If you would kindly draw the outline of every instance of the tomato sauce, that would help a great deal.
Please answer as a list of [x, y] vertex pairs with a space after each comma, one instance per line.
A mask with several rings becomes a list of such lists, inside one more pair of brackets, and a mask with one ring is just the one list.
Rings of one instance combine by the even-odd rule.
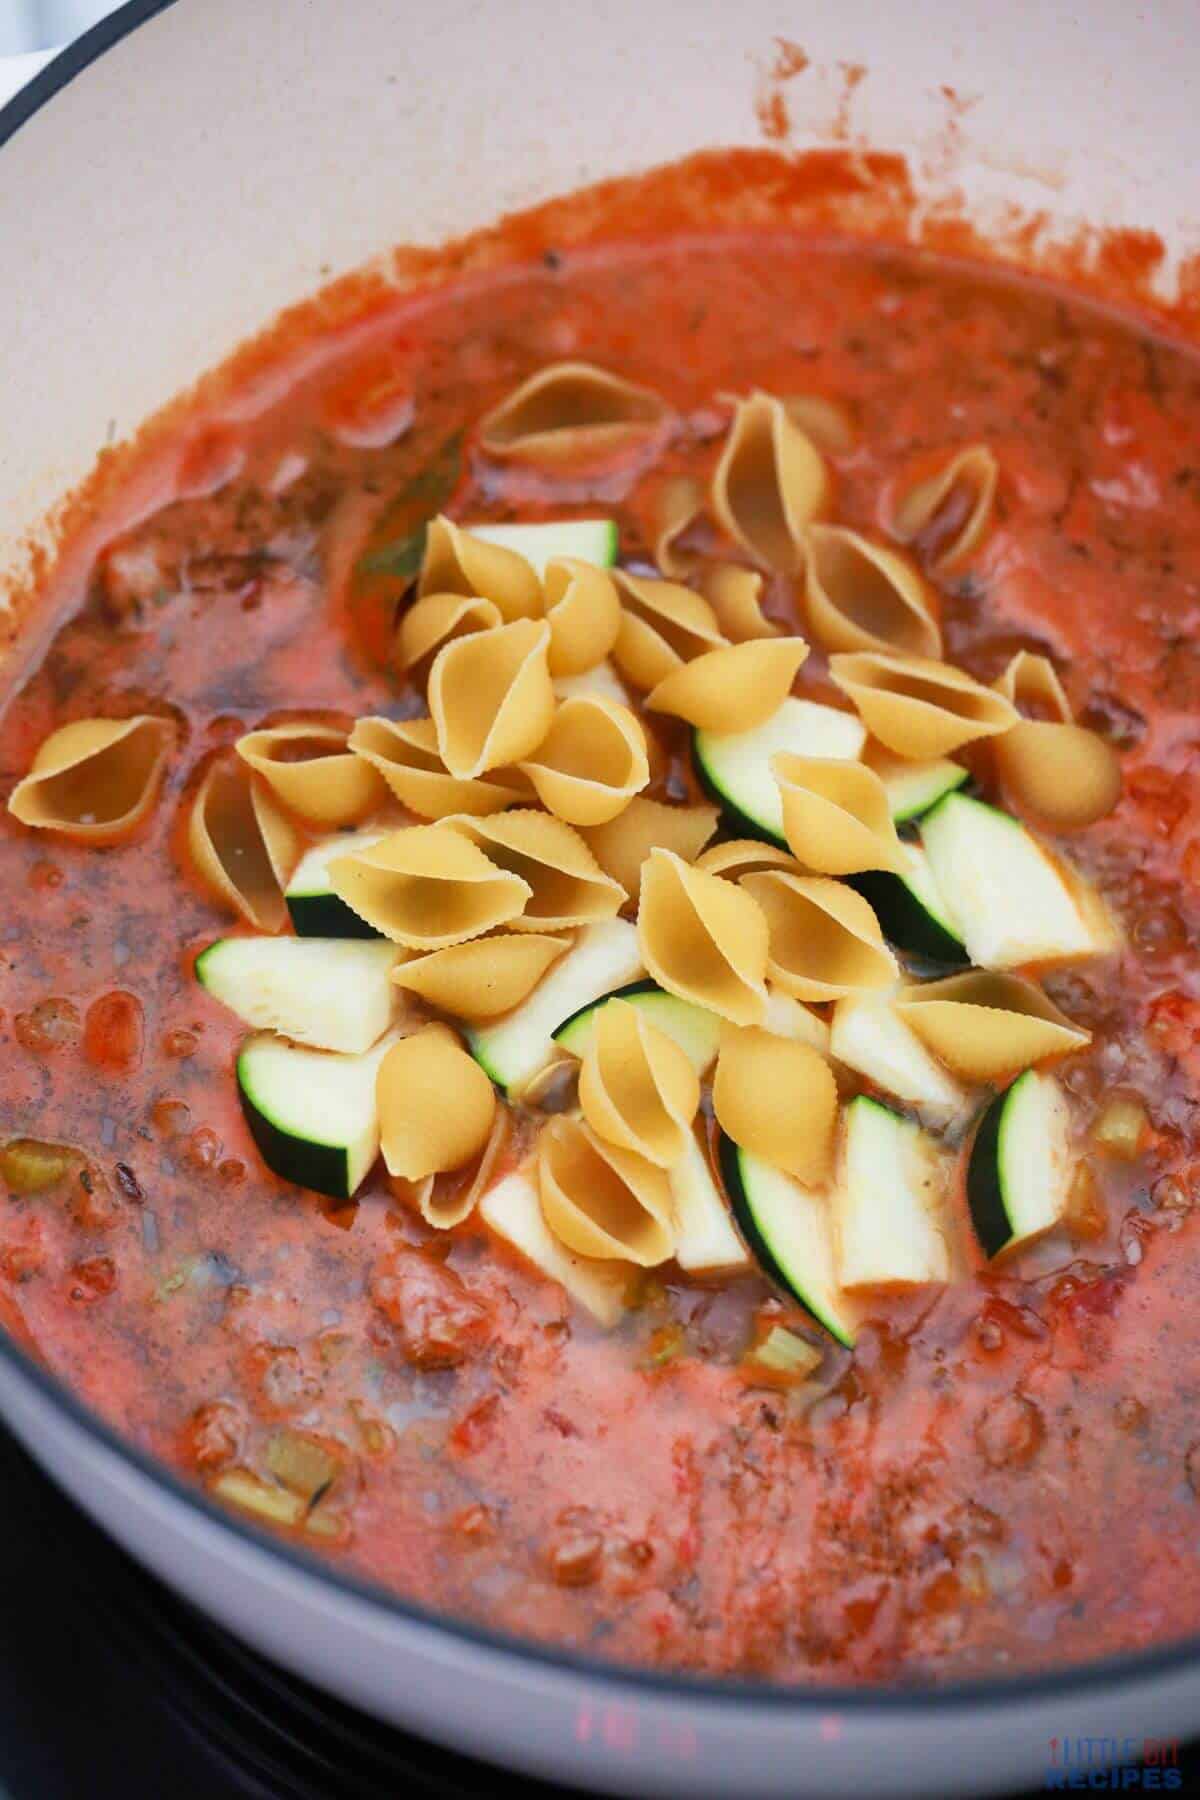
[[[2, 822], [6, 907], [0, 931], [0, 1133], [75, 1147], [70, 1168], [43, 1191], [0, 1193], [0, 1274], [7, 1318], [70, 1387], [139, 1446], [205, 1482], [231, 1466], [266, 1473], [282, 1429], [321, 1444], [338, 1472], [300, 1541], [407, 1598], [490, 1625], [638, 1664], [800, 1681], [931, 1679], [1009, 1672], [1167, 1640], [1200, 1623], [1200, 1108], [1200, 991], [1192, 945], [1200, 924], [1200, 361], [1186, 348], [1050, 286], [924, 255], [768, 232], [569, 251], [381, 306], [353, 345], [310, 357], [267, 411], [203, 431], [181, 419], [178, 491], [97, 559], [83, 594], [59, 595], [54, 636], [0, 720], [0, 798], [6, 799], [46, 734], [73, 717], [166, 711], [184, 743], [150, 824], [135, 841], [97, 852]], [[1002, 469], [996, 525], [944, 591], [948, 657], [990, 681], [1020, 646], [1053, 656], [1079, 715], [1121, 748], [1126, 792], [1114, 816], [1069, 841], [1126, 928], [1121, 956], [1048, 978], [1048, 992], [1096, 1037], [1062, 1068], [1081, 1139], [1114, 1093], [1144, 1104], [1150, 1125], [1131, 1161], [1089, 1152], [1090, 1208], [1017, 1259], [916, 1299], [879, 1301], [853, 1355], [831, 1346], [818, 1379], [790, 1391], [757, 1385], [743, 1358], [756, 1331], [799, 1316], [756, 1276], [706, 1284], [655, 1271], [619, 1329], [604, 1334], [475, 1222], [436, 1236], [375, 1177], [341, 1210], [268, 1174], [239, 1111], [232, 1065], [242, 1028], [195, 983], [194, 954], [230, 925], [187, 871], [181, 820], [208, 758], [251, 726], [290, 713], [418, 712], [385, 663], [401, 578], [379, 555], [441, 507], [463, 520], [612, 512], [626, 563], [646, 565], [654, 490], [668, 474], [710, 472], [730, 410], [725, 396], [754, 387], [838, 399], [856, 422], [854, 448], [833, 457], [843, 521], [882, 527], [894, 486], [942, 446], [987, 441]], [[667, 448], [574, 484], [485, 464], [472, 444], [477, 419], [541, 365], [582, 356], [664, 393], [682, 420]], [[795, 593], [774, 579], [767, 609], [794, 620]], [[814, 653], [799, 691], [828, 693]], [[678, 795], [692, 779], [678, 756], [663, 780]]]

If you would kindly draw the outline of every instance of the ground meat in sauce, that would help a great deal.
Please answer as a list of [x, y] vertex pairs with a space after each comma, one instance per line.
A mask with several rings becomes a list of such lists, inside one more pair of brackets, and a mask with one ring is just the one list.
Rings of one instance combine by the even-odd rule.
[[[1195, 1218], [1200, 991], [1189, 946], [1200, 922], [1200, 440], [1200, 361], [1051, 290], [906, 255], [750, 236], [573, 255], [393, 306], [353, 361], [312, 370], [263, 418], [195, 444], [180, 496], [110, 548], [0, 725], [0, 792], [5, 798], [52, 726], [87, 713], [169, 707], [186, 741], [152, 825], [140, 842], [97, 854], [20, 831], [5, 814], [1, 1135], [35, 1136], [79, 1151], [61, 1183], [0, 1199], [3, 1306], [57, 1372], [137, 1443], [205, 1479], [234, 1464], [288, 1474], [331, 1556], [409, 1597], [484, 1622], [635, 1662], [799, 1680], [944, 1678], [1092, 1656], [1193, 1630], [1200, 1616], [1200, 1245]], [[1135, 1161], [1095, 1160], [1095, 1189], [1075, 1237], [1058, 1233], [1005, 1268], [920, 1298], [880, 1304], [853, 1357], [831, 1349], [818, 1382], [784, 1393], [753, 1385], [740, 1361], [763, 1316], [797, 1320], [754, 1276], [710, 1288], [661, 1272], [611, 1337], [471, 1224], [436, 1240], [376, 1175], [351, 1208], [332, 1209], [265, 1172], [239, 1113], [230, 1064], [239, 1028], [190, 978], [191, 956], [227, 922], [181, 871], [178, 817], [205, 754], [279, 710], [417, 711], [382, 664], [397, 583], [345, 579], [362, 543], [398, 540], [441, 504], [462, 518], [612, 510], [626, 561], [646, 559], [652, 491], [666, 474], [711, 468], [731, 390], [836, 396], [856, 417], [858, 443], [836, 460], [841, 518], [881, 525], [891, 483], [930, 448], [986, 440], [1002, 467], [998, 525], [947, 590], [947, 654], [990, 680], [1019, 645], [1054, 656], [1078, 712], [1122, 748], [1127, 792], [1115, 816], [1071, 841], [1127, 926], [1128, 954], [1053, 978], [1053, 996], [1097, 1038], [1064, 1068], [1081, 1132], [1114, 1089], [1142, 1097], [1153, 1127]], [[472, 450], [473, 423], [528, 372], [577, 354], [658, 388], [680, 411], [683, 427], [652, 468], [636, 461], [566, 490], [485, 466]], [[365, 416], [380, 392], [403, 433], [380, 448]], [[676, 758], [661, 791], [686, 794], [690, 777]], [[775, 580], [767, 605], [786, 619], [795, 597]], [[815, 655], [800, 686], [823, 692]]]

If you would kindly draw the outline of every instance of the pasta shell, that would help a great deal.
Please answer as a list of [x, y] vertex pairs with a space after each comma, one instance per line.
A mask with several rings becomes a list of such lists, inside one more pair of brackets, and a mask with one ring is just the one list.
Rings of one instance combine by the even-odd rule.
[[354, 854], [336, 859], [328, 867], [333, 891], [356, 913], [385, 937], [416, 950], [435, 950], [473, 938], [518, 918], [531, 894], [530, 885], [492, 861], [460, 832], [445, 825], [405, 827]]
[[698, 586], [712, 608], [721, 631], [733, 643], [775, 637], [781, 628], [765, 616], [762, 609], [764, 579], [761, 573], [733, 563], [720, 563], [709, 566], [698, 579]]
[[473, 842], [493, 864], [519, 878], [529, 893], [521, 919], [513, 922], [515, 931], [539, 931], [571, 928], [615, 916], [627, 899], [624, 889], [604, 873], [579, 833], [560, 820], [532, 810], [521, 810], [485, 819], [464, 818], [453, 822], [453, 829]]
[[935, 570], [950, 570], [977, 548], [991, 520], [998, 478], [998, 465], [988, 446], [978, 444], [964, 448], [947, 459], [934, 473], [910, 486], [896, 501], [892, 510], [892, 532], [901, 542], [912, 543]]
[[537, 1162], [541, 1209], [547, 1226], [563, 1245], [580, 1255], [607, 1259], [620, 1258], [642, 1266], [654, 1266], [668, 1260], [674, 1248], [672, 1196], [666, 1172], [642, 1158], [603, 1141], [577, 1120], [561, 1116], [545, 1126], [538, 1142]]
[[840, 525], [814, 524], [805, 537], [805, 604], [811, 631], [824, 648], [834, 651], [880, 650], [937, 659], [943, 650], [932, 589], [904, 554], [876, 545], [863, 535]]
[[636, 796], [619, 815], [605, 825], [583, 831], [586, 840], [604, 871], [619, 883], [635, 903], [640, 893], [643, 866], [652, 849], [670, 850], [686, 863], [693, 863], [718, 826], [719, 809], [706, 803], [691, 805], [672, 805]]
[[783, 752], [772, 757], [771, 766], [780, 790], [785, 836], [798, 861], [811, 871], [841, 877], [872, 870], [907, 871], [885, 789], [879, 775], [863, 764], [840, 759], [814, 758]]
[[713, 512], [725, 531], [761, 566], [791, 575], [802, 566], [802, 540], [805, 529], [828, 509], [832, 496], [831, 480], [823, 458], [809, 437], [792, 421], [780, 400], [758, 391], [738, 404], [730, 433], [714, 474], [710, 498]]
[[819, 449], [834, 455], [847, 455], [855, 446], [857, 432], [848, 408], [841, 403], [816, 394], [806, 393], [783, 397], [782, 403], [790, 420], [811, 439]]
[[10, 812], [27, 827], [54, 830], [73, 839], [94, 844], [110, 843], [128, 834], [144, 821], [156, 799], [168, 756], [177, 738], [171, 721], [147, 714], [122, 720], [84, 719], [61, 727], [44, 740], [37, 752], [28, 775], [15, 786], [8, 803]]
[[548, 665], [549, 628], [545, 622], [522, 620], [446, 644], [436, 655], [429, 677], [428, 700], [436, 731], [439, 754], [450, 773], [461, 779], [474, 779], [492, 769], [519, 762], [532, 753], [545, 737], [554, 715], [555, 701]]
[[719, 842], [703, 852], [695, 861], [695, 866], [702, 871], [736, 881], [746, 874], [769, 869], [783, 869], [795, 874], [804, 874], [801, 866], [788, 851], [769, 843], [752, 839], [737, 839]]
[[284, 805], [305, 820], [331, 827], [361, 822], [385, 801], [387, 788], [375, 769], [349, 749], [347, 731], [315, 721], [290, 723], [251, 732], [237, 740], [236, 752], [267, 784]]
[[394, 797], [420, 817], [437, 820], [458, 813], [485, 815], [529, 799], [528, 789], [516, 771], [508, 770], [495, 779], [459, 780], [448, 773], [438, 754], [435, 723], [429, 718], [398, 721], [375, 717], [357, 720], [349, 739], [350, 748], [379, 771]]
[[205, 884], [258, 930], [277, 933], [289, 918], [283, 891], [300, 855], [301, 841], [296, 827], [241, 761], [227, 759], [214, 763], [205, 776], [194, 801], [189, 818], [188, 839], [191, 856]]
[[428, 527], [418, 590], [420, 597], [443, 594], [483, 596], [494, 605], [505, 622], [539, 617], [543, 610], [541, 584], [529, 561], [513, 549], [478, 538], [441, 514]]
[[550, 629], [549, 666], [552, 677], [560, 678], [584, 673], [602, 663], [614, 646], [620, 628], [621, 610], [615, 585], [605, 570], [573, 558], [554, 558], [547, 564], [544, 581], [546, 616]]
[[598, 696], [582, 696], [562, 702], [536, 757], [521, 764], [544, 806], [562, 820], [578, 826], [599, 826], [614, 818], [651, 779], [645, 737], [641, 724], [628, 707]]
[[669, 410], [658, 394], [585, 362], [562, 362], [543, 369], [524, 382], [480, 423], [479, 445], [493, 459], [556, 465], [587, 462], [608, 457], [633, 444], [661, 434], [669, 420]]
[[740, 886], [756, 901], [770, 928], [767, 973], [782, 989], [801, 1000], [822, 1001], [890, 986], [900, 974], [894, 957], [885, 945], [875, 914], [866, 900], [842, 883], [822, 877], [797, 877], [778, 870], [746, 875]]
[[434, 1023], [398, 1040], [384, 1055], [375, 1078], [382, 1154], [389, 1174], [413, 1181], [463, 1166], [482, 1153], [491, 1132], [497, 1108], [496, 1093], [489, 1078], [448, 1027]]
[[730, 645], [707, 652], [671, 671], [646, 695], [645, 706], [681, 717], [697, 728], [728, 734], [754, 729], [777, 711], [790, 692], [797, 673], [808, 654], [808, 646], [802, 638], [782, 636]]
[[506, 1013], [526, 999], [554, 961], [568, 948], [569, 939], [533, 933], [513, 934], [505, 933], [480, 937], [398, 963], [392, 974], [392, 980], [446, 1013], [472, 1021], [490, 1019]]
[[896, 1010], [927, 1047], [954, 1072], [971, 1081], [996, 1081], [1048, 1057], [1078, 1049], [1090, 1042], [1090, 1034], [1065, 1016], [1034, 983], [1013, 975], [974, 971], [907, 989], [897, 999]]
[[830, 658], [830, 676], [852, 702], [870, 733], [889, 749], [910, 760], [934, 759], [947, 755], [969, 741], [1009, 731], [1019, 716], [1010, 701], [947, 663], [874, 652], [837, 654]]
[[415, 1183], [399, 1178], [392, 1178], [393, 1189], [415, 1206], [423, 1220], [437, 1230], [449, 1229], [464, 1222], [474, 1211], [480, 1199], [495, 1184], [497, 1171], [511, 1138], [511, 1117], [506, 1108], [497, 1105], [492, 1126], [481, 1153], [461, 1168], [437, 1173]]
[[992, 745], [996, 769], [1007, 791], [1026, 809], [1055, 830], [1079, 829], [1106, 815], [1116, 806], [1122, 791], [1121, 764], [1112, 746], [1093, 732], [1074, 723], [1070, 705], [1056, 671], [1047, 658], [1020, 651], [994, 686], [1024, 714], [1035, 712], [1033, 717], [1023, 716]]
[[498, 608], [489, 600], [478, 596], [433, 593], [419, 599], [407, 609], [399, 621], [396, 640], [396, 660], [405, 672], [413, 672], [429, 661], [444, 644], [476, 631], [491, 629], [502, 623]]
[[672, 1038], [648, 1020], [641, 1009], [615, 998], [597, 1011], [591, 1042], [584, 1056], [579, 1077], [579, 1098], [585, 1120], [597, 1136], [662, 1168], [670, 1168], [685, 1153], [700, 1100], [700, 1080], [689, 1057]]
[[617, 570], [612, 573], [620, 594], [622, 608], [620, 624], [612, 655], [623, 676], [635, 687], [647, 691], [691, 657], [724, 644], [713, 610], [701, 596], [674, 582], [639, 577]]
[[713, 1107], [722, 1130], [743, 1149], [808, 1184], [818, 1184], [828, 1175], [832, 1163], [838, 1103], [836, 1082], [827, 1061], [810, 1044], [777, 1036], [759, 1027], [724, 1028], [713, 1084]]
[[766, 919], [750, 894], [720, 877], [688, 867], [679, 857], [666, 849], [653, 849], [644, 864], [638, 919], [639, 946], [646, 971], [664, 988], [737, 1024], [757, 1024], [765, 1014], [768, 940]]
[[684, 475], [669, 478], [656, 493], [653, 503], [650, 542], [654, 562], [663, 575], [676, 580], [687, 579], [699, 561], [697, 553], [682, 549], [678, 541], [702, 515], [704, 506], [704, 489], [694, 478]]

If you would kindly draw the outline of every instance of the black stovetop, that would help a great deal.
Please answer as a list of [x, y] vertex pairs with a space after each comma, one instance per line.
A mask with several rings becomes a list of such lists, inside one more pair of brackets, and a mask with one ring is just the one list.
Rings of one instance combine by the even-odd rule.
[[[0, 1800], [302, 1800], [470, 1800], [493, 1795], [505, 1778], [495, 1769], [439, 1750], [368, 1719], [277, 1669], [211, 1624], [139, 1568], [74, 1508], [0, 1428], [0, 1553], [4, 1574], [0, 1602]], [[572, 1800], [567, 1792], [523, 1777], [526, 1800]], [[1186, 1756], [1183, 1792], [1200, 1791], [1200, 1751]]]

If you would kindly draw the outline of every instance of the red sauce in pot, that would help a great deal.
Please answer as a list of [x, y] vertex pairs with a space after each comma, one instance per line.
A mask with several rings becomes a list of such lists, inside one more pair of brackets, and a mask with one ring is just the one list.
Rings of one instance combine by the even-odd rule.
[[[1191, 943], [1200, 924], [1200, 364], [1191, 352], [1056, 289], [925, 256], [767, 233], [574, 251], [382, 306], [354, 346], [312, 357], [269, 410], [219, 430], [178, 423], [185, 454], [175, 497], [105, 550], [0, 724], [0, 788], [5, 799], [52, 728], [78, 716], [170, 709], [184, 745], [149, 827], [134, 842], [96, 852], [0, 821], [6, 882], [0, 939], [3, 1132], [78, 1148], [68, 1173], [44, 1191], [0, 1197], [0, 1275], [10, 1308], [49, 1367], [133, 1441], [204, 1482], [232, 1466], [269, 1475], [281, 1430], [305, 1434], [338, 1470], [305, 1543], [408, 1598], [489, 1624], [641, 1664], [797, 1680], [878, 1680], [1008, 1672], [1163, 1641], [1200, 1622], [1200, 1235], [1192, 1211], [1200, 1175], [1200, 990]], [[766, 1320], [796, 1317], [756, 1275], [708, 1285], [660, 1270], [617, 1330], [604, 1334], [474, 1222], [436, 1237], [374, 1177], [340, 1212], [265, 1171], [240, 1113], [231, 1065], [242, 1028], [195, 984], [191, 960], [228, 922], [186, 871], [179, 820], [209, 753], [278, 712], [413, 710], [383, 661], [397, 590], [352, 574], [363, 544], [400, 537], [440, 506], [465, 519], [612, 513], [625, 561], [645, 560], [650, 499], [665, 474], [710, 471], [728, 410], [718, 396], [752, 387], [835, 397], [855, 416], [855, 448], [835, 458], [842, 520], [878, 527], [890, 485], [939, 447], [986, 440], [1002, 469], [995, 528], [946, 586], [947, 655], [990, 681], [1022, 645], [1053, 655], [1080, 715], [1121, 747], [1126, 793], [1113, 816], [1070, 841], [1126, 928], [1123, 955], [1048, 979], [1051, 994], [1096, 1036], [1063, 1070], [1081, 1134], [1116, 1091], [1141, 1100], [1151, 1124], [1133, 1161], [1095, 1155], [1091, 1213], [1006, 1264], [917, 1299], [880, 1301], [853, 1354], [830, 1350], [821, 1382], [786, 1392], [756, 1384], [743, 1353]], [[473, 446], [477, 419], [538, 366], [580, 355], [664, 393], [683, 421], [667, 448], [574, 486], [485, 464]], [[794, 617], [795, 594], [776, 580], [768, 603]], [[815, 656], [800, 691], [824, 692]]]

